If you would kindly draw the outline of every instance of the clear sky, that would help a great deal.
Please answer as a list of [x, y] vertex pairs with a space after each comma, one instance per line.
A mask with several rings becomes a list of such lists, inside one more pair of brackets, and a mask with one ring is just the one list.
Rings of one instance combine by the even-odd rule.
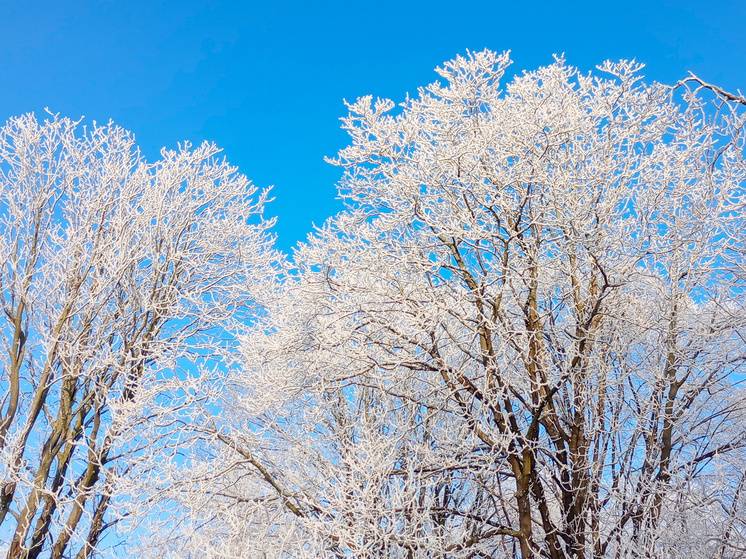
[[339, 207], [334, 190], [340, 171], [323, 163], [323, 155], [334, 155], [346, 142], [337, 119], [345, 112], [341, 101], [369, 93], [398, 99], [435, 78], [434, 66], [467, 49], [512, 50], [517, 70], [550, 62], [552, 53], [565, 52], [568, 62], [587, 70], [607, 58], [635, 58], [646, 63], [650, 79], [674, 81], [690, 70], [729, 89], [746, 89], [746, 1], [636, 1], [593, 2], [459, 1], [297, 2], [138, 2], [11, 2], [0, 0], [0, 119], [28, 111], [43, 112], [44, 106], [66, 115], [104, 121], [111, 119], [134, 132], [147, 155], [154, 158], [160, 145], [172, 146], [178, 141], [211, 139], [223, 147], [228, 158], [259, 186], [275, 185], [275, 201], [268, 212], [279, 217], [280, 247], [287, 248]]

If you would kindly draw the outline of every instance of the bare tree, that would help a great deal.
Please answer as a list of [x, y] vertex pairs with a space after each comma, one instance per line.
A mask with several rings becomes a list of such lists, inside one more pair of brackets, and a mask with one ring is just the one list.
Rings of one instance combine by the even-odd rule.
[[485, 51], [454, 59], [437, 70], [445, 82], [428, 85], [398, 107], [389, 100], [359, 99], [343, 121], [352, 141], [333, 162], [346, 169], [340, 190], [349, 206], [297, 250], [283, 286], [243, 345], [245, 371], [233, 377], [220, 423], [203, 427], [215, 447], [194, 465], [207, 481], [185, 489], [180, 498], [188, 519], [184, 546], [217, 557], [414, 557], [735, 558], [746, 549], [744, 514], [745, 421], [744, 374], [744, 116], [735, 102], [710, 103], [706, 90], [644, 83], [637, 62], [603, 63], [596, 74], [583, 74], [561, 60], [501, 84], [509, 56]]
[[215, 370], [220, 349], [231, 345], [231, 323], [251, 310], [251, 288], [266, 272], [273, 256], [262, 211], [268, 194], [259, 191], [218, 156], [219, 150], [212, 144], [161, 151], [161, 160], [149, 164], [138, 151], [131, 134], [115, 126], [87, 126], [56, 115], [42, 122], [29, 115], [11, 119], [0, 130], [0, 302], [3, 312], [0, 393], [0, 543], [9, 558], [61, 557], [91, 558], [111, 528], [126, 519], [136, 526], [158, 494], [141, 491], [162, 481], [161, 463], [173, 464], [183, 443], [193, 404], [210, 396], [210, 372]]

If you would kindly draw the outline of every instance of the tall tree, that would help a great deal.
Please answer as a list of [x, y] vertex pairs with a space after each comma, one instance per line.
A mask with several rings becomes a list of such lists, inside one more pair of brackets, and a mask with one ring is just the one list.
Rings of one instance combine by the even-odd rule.
[[486, 51], [455, 58], [438, 69], [441, 78], [401, 104], [365, 97], [350, 105], [344, 125], [352, 140], [333, 162], [346, 169], [339, 191], [349, 205], [298, 249], [279, 296], [243, 344], [245, 371], [234, 378], [222, 424], [204, 427], [216, 448], [198, 465], [210, 481], [183, 494], [196, 530], [186, 539], [215, 557], [475, 557], [566, 558], [638, 557], [735, 558], [746, 549], [744, 477], [746, 434], [744, 311], [744, 115], [738, 104], [694, 85], [645, 84], [635, 62], [603, 63], [594, 74], [581, 73], [561, 60], [502, 82], [510, 57]]
[[218, 156], [219, 150], [212, 144], [162, 151], [158, 162], [148, 163], [135, 146], [133, 135], [116, 126], [88, 126], [56, 115], [42, 122], [29, 115], [11, 119], [0, 130], [0, 302], [3, 316], [0, 331], [0, 545], [11, 559], [43, 557], [91, 557], [105, 538], [106, 531], [125, 519], [136, 523], [155, 494], [137, 493], [149, 479], [162, 480], [159, 464], [170, 463], [186, 440], [183, 427], [189, 421], [191, 405], [210, 394], [209, 372], [215, 369], [218, 350], [230, 344], [231, 323], [251, 309], [251, 285], [268, 272], [273, 256], [262, 211], [267, 197]]

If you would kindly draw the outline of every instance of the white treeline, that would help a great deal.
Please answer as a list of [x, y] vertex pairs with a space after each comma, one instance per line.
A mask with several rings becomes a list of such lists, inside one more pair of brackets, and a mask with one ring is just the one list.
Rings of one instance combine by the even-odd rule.
[[216, 156], [214, 146], [163, 152], [161, 162], [145, 163], [128, 134], [113, 126], [87, 129], [65, 119], [15, 118], [4, 127], [0, 144], [1, 293], [4, 314], [0, 420], [0, 545], [9, 558], [109, 556], [255, 559], [369, 558], [734, 559], [746, 553], [746, 265], [744, 109], [738, 97], [693, 79], [673, 86], [644, 82], [636, 62], [605, 63], [593, 74], [581, 73], [563, 61], [504, 80], [510, 56], [486, 51], [455, 58], [438, 69], [441, 78], [401, 104], [366, 97], [351, 104], [343, 123], [352, 140], [331, 162], [345, 169], [339, 192], [348, 205], [285, 258], [275, 253], [262, 211], [267, 198]]
[[211, 399], [210, 388], [221, 350], [231, 345], [226, 335], [251, 305], [251, 285], [268, 270], [273, 257], [267, 222], [260, 218], [267, 194], [258, 192], [236, 169], [216, 158], [217, 149], [211, 145], [162, 152], [160, 161], [148, 164], [139, 153], [130, 134], [115, 126], [87, 126], [56, 115], [41, 123], [31, 115], [10, 119], [0, 131], [0, 289], [2, 350], [0, 360], [0, 547], [7, 558], [87, 558], [124, 521], [136, 526], [165, 481], [160, 463], [178, 463], [179, 448], [189, 439], [195, 403]]

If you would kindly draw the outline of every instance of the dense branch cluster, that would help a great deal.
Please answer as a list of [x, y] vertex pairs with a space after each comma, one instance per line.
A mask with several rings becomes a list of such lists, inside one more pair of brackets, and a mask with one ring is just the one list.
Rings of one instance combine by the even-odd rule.
[[229, 165], [216, 159], [216, 147], [208, 145], [162, 152], [162, 159], [152, 165], [142, 159], [130, 134], [114, 126], [81, 129], [80, 124], [58, 116], [41, 123], [31, 116], [11, 119], [0, 132], [0, 296], [3, 340], [0, 421], [0, 539], [10, 557], [90, 557], [107, 529], [147, 508], [148, 495], [138, 493], [161, 460], [171, 460], [187, 436], [191, 405], [210, 396], [209, 374], [231, 322], [250, 303], [250, 282], [257, 270], [266, 275], [271, 255], [266, 223], [260, 220], [265, 198]]
[[505, 80], [510, 56], [486, 51], [455, 58], [438, 69], [441, 78], [401, 104], [365, 97], [351, 104], [343, 124], [352, 141], [332, 162], [345, 170], [339, 190], [347, 205], [283, 261], [274, 253], [261, 215], [266, 196], [216, 157], [213, 145], [162, 153], [162, 161], [150, 165], [134, 150], [131, 136], [114, 127], [84, 129], [65, 119], [16, 118], [5, 126], [0, 144], [0, 215], [2, 219], [3, 388], [7, 394], [0, 407], [1, 543], [10, 557], [89, 557], [96, 549], [113, 554], [104, 534], [117, 528], [139, 556], [250, 558], [641, 558], [734, 559], [746, 552], [746, 463], [744, 197], [744, 114], [739, 102], [697, 79], [671, 86], [644, 83], [636, 62], [604, 63], [594, 75], [581, 73], [563, 61]]

